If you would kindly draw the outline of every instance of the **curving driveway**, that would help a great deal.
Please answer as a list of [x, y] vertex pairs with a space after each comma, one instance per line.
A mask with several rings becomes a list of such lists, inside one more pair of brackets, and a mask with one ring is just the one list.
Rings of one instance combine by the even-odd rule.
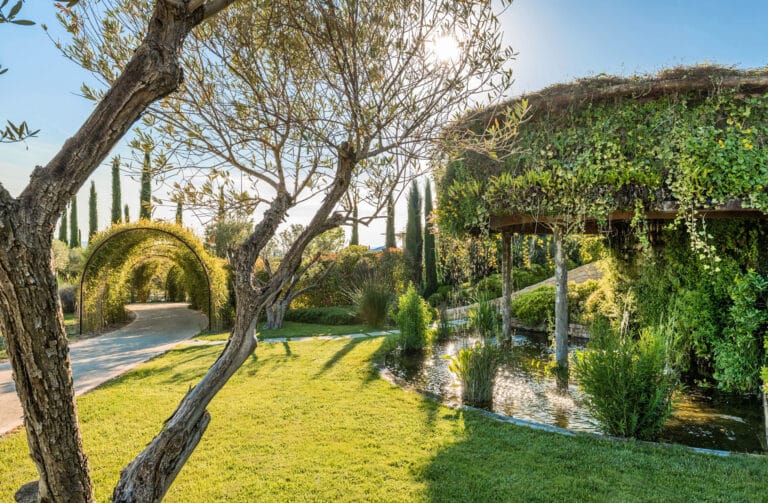
[[[194, 336], [206, 326], [206, 317], [201, 313], [191, 310], [184, 303], [169, 303], [167, 304], [133, 304], [126, 307], [137, 316], [131, 323], [120, 329], [105, 335], [75, 342], [70, 345], [70, 356], [77, 395], [90, 391], [100, 384], [122, 374], [149, 359], [172, 348], [180, 341]], [[16, 394], [9, 362], [0, 363], [0, 436], [22, 425], [22, 410]]]

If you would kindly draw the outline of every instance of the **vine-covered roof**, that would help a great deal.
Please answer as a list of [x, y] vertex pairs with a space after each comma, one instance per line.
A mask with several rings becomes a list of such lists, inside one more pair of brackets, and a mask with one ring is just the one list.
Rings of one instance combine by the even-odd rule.
[[465, 116], [451, 128], [468, 127], [478, 133], [507, 118], [504, 109], [527, 102], [529, 110], [512, 144], [502, 146], [512, 154], [496, 157], [466, 151], [438, 172], [440, 202], [437, 216], [442, 229], [457, 233], [485, 230], [493, 220], [495, 227], [514, 226], [516, 231], [529, 232], [539, 224], [576, 223], [581, 229], [614, 219], [646, 216], [658, 219], [685, 216], [754, 216], [766, 213], [768, 203], [768, 69], [748, 70], [711, 66], [667, 69], [653, 76], [616, 77], [598, 76], [558, 85]]

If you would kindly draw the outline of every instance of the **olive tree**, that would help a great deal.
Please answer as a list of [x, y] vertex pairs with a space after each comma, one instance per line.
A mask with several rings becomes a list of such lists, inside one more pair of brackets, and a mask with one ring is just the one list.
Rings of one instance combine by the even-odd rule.
[[30, 453], [40, 476], [39, 483], [29, 487], [41, 501], [73, 502], [94, 501], [87, 459], [83, 450], [77, 418], [68, 346], [59, 305], [55, 275], [51, 268], [51, 250], [54, 228], [69, 201], [119, 140], [152, 102], [173, 92], [183, 79], [178, 56], [185, 38], [194, 27], [227, 7], [233, 0], [158, 0], [153, 4], [143, 39], [134, 46], [131, 57], [113, 80], [109, 90], [80, 128], [62, 147], [47, 164], [34, 170], [26, 187], [15, 198], [0, 184], [0, 331], [4, 336], [18, 395], [22, 404]]
[[[366, 191], [374, 207], [380, 210], [411, 167], [427, 156], [449, 119], [481, 98], [495, 98], [509, 87], [510, 74], [502, 69], [512, 53], [502, 46], [498, 22], [490, 2], [429, 0], [383, 2], [299, 0], [239, 3], [215, 17], [231, 1], [158, 0], [152, 10], [146, 1], [81, 2], [83, 9], [62, 16], [74, 38], [65, 53], [101, 77], [109, 90], [85, 89], [86, 94], [100, 101], [92, 117], [46, 169], [36, 171], [18, 203], [5, 193], [0, 198], [3, 218], [18, 216], [18, 221], [2, 225], [4, 249], [0, 255], [4, 333], [23, 334], [10, 337], [13, 368], [29, 370], [27, 362], [45, 360], [47, 367], [24, 374], [34, 381], [39, 375], [50, 380], [49, 389], [66, 380], [67, 394], [29, 395], [24, 401], [31, 449], [41, 471], [40, 495], [44, 501], [87, 501], [92, 499], [88, 468], [79, 437], [63, 329], [48, 264], [54, 224], [66, 202], [144, 109], [144, 126], [161, 133], [165, 142], [182, 142], [199, 169], [238, 170], [248, 177], [259, 216], [253, 232], [230, 254], [235, 279], [236, 316], [227, 346], [200, 382], [190, 390], [153, 440], [123, 471], [113, 495], [114, 501], [159, 501], [199, 441], [211, 418], [206, 408], [215, 395], [256, 348], [256, 321], [300, 268], [305, 250], [314, 237], [348, 221], [351, 213], [350, 186]], [[268, 279], [260, 280], [253, 271], [257, 258], [293, 208], [302, 203], [312, 203], [314, 212]], [[39, 445], [40, 420], [67, 428], [68, 443]], [[11, 286], [25, 284], [40, 295], [8, 302], [18, 291]], [[180, 94], [170, 95], [181, 80], [180, 54], [187, 75]], [[48, 481], [47, 461], [65, 472]], [[449, 54], [436, 49], [449, 38], [455, 41]], [[181, 44], [195, 25], [194, 37], [182, 49]], [[45, 336], [35, 339], [41, 332], [54, 335], [49, 345]], [[19, 212], [5, 210], [15, 204]]]

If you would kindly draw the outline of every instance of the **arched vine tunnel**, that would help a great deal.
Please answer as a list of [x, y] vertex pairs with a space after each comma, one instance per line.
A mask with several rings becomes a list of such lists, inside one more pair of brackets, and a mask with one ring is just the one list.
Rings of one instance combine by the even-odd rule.
[[193, 309], [199, 309], [209, 316], [209, 329], [217, 329], [226, 324], [226, 315], [228, 294], [226, 262], [206, 252], [201, 241], [192, 233], [176, 225], [159, 222], [140, 221], [130, 224], [114, 226], [94, 238], [86, 253], [86, 260], [80, 280], [79, 301], [80, 332], [98, 329], [126, 318], [125, 305], [132, 302], [146, 302], [158, 297], [171, 301], [188, 301]]

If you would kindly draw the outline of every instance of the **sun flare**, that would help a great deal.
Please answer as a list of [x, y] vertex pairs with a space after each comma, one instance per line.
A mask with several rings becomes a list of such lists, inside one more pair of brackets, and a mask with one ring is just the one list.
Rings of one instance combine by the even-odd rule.
[[437, 60], [441, 62], [455, 62], [460, 57], [460, 48], [457, 39], [451, 35], [443, 35], [433, 40], [431, 49]]

